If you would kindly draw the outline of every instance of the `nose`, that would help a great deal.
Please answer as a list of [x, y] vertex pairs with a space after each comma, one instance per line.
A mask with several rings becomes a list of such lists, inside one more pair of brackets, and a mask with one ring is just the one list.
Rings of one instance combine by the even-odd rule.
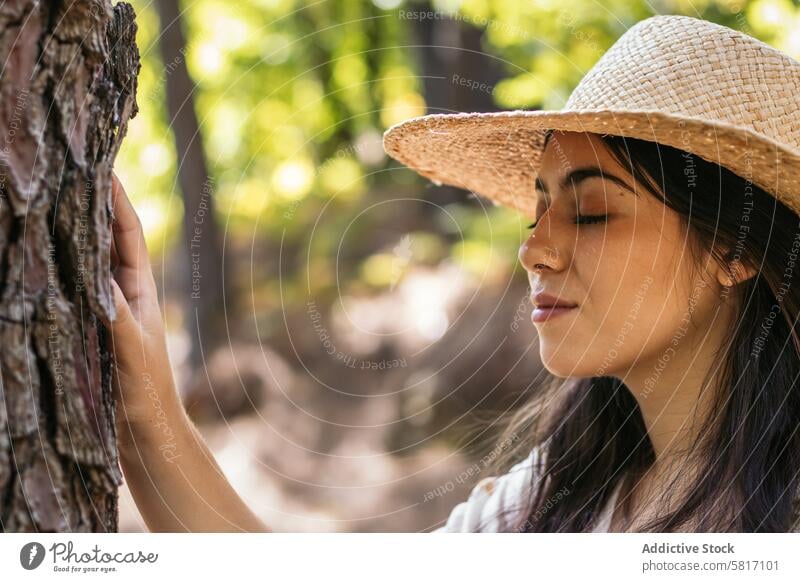
[[558, 241], [554, 227], [549, 221], [550, 212], [546, 212], [540, 219], [528, 238], [524, 241], [519, 250], [518, 257], [523, 267], [530, 272], [540, 272], [544, 269], [559, 270], [564, 268], [564, 253], [558, 250], [564, 245]]

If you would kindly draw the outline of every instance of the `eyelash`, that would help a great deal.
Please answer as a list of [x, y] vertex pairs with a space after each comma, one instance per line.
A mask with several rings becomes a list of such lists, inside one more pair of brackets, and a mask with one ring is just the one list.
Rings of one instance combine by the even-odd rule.
[[[604, 222], [607, 220], [608, 215], [577, 215], [575, 224], [594, 224]], [[527, 228], [532, 229], [536, 227], [538, 221], [533, 222], [535, 223], [530, 224]]]

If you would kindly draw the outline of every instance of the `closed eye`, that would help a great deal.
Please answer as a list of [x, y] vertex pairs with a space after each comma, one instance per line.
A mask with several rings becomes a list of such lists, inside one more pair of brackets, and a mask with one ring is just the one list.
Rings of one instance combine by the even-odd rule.
[[[577, 215], [575, 218], [575, 224], [594, 224], [601, 223], [607, 221], [608, 215], [604, 214], [602, 215]], [[536, 221], [527, 226], [528, 229], [534, 229], [537, 225], [538, 221]]]
[[604, 214], [602, 215], [579, 215], [575, 217], [575, 224], [590, 224], [601, 223], [606, 221], [609, 216]]

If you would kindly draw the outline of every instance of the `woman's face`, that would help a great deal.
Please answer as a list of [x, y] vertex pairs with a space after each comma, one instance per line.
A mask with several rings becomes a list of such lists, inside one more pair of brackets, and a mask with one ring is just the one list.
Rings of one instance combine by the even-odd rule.
[[[544, 365], [551, 373], [563, 377], [615, 376], [623, 378], [633, 366], [654, 362], [670, 353], [686, 352], [711, 325], [720, 302], [721, 286], [715, 266], [704, 258], [695, 265], [679, 215], [651, 194], [612, 155], [597, 134], [555, 132], [547, 144], [537, 183], [536, 226], [519, 250], [520, 261], [528, 272], [534, 309], [531, 317], [540, 337], [540, 352]], [[576, 307], [554, 311], [536, 308], [536, 294], [544, 292]]]

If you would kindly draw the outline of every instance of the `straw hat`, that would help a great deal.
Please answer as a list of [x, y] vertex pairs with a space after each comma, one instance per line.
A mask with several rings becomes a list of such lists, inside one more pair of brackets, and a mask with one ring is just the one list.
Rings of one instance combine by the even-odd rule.
[[395, 124], [385, 132], [383, 142], [386, 153], [438, 184], [443, 183], [461, 187], [490, 199], [495, 204], [507, 205], [533, 217], [535, 205], [534, 183], [543, 149], [543, 139], [548, 129], [618, 135], [654, 141], [688, 151], [727, 168], [772, 194], [800, 215], [800, 63], [755, 38], [720, 25], [688, 16], [660, 15], [641, 20], [625, 32], [582, 79], [560, 111], [523, 110], [487, 113], [431, 114]]

